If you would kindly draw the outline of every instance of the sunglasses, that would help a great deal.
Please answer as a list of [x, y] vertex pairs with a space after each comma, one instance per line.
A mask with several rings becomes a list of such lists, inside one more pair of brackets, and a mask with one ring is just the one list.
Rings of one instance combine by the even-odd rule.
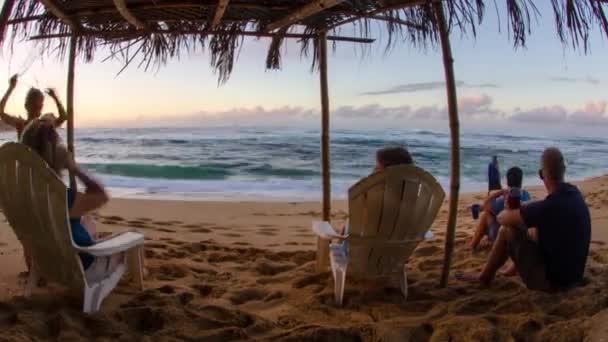
[[539, 178], [542, 180], [544, 180], [544, 178], [542, 170], [543, 169], [539, 169], [538, 172]]

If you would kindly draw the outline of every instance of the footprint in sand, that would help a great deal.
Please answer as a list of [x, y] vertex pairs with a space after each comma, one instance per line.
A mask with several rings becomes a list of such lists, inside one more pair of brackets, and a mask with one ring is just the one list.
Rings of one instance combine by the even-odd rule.
[[157, 259], [161, 258], [161, 254], [158, 253], [151, 249], [145, 249], [144, 252], [146, 259]]
[[101, 220], [99, 221], [103, 224], [110, 225], [117, 225], [121, 224], [121, 222], [109, 220], [107, 220], [103, 219], [105, 220]]
[[176, 264], [166, 264], [159, 267], [160, 268], [155, 268], [151, 269], [151, 273], [156, 279], [164, 281], [169, 281], [184, 278], [190, 273], [188, 269], [184, 266]]
[[233, 233], [224, 233], [226, 234], [222, 234], [222, 236], [235, 238], [239, 238], [243, 236], [241, 234]]
[[180, 221], [149, 221], [149, 223], [153, 223], [155, 225], [161, 226], [165, 226], [180, 225], [184, 223]]
[[261, 300], [267, 297], [269, 294], [268, 290], [257, 288], [248, 288], [240, 291], [236, 291], [230, 294], [228, 298], [233, 305], [240, 305], [252, 301]]
[[101, 216], [102, 219], [113, 221], [120, 222], [124, 221], [124, 218], [123, 218], [119, 216]]
[[272, 231], [258, 231], [255, 233], [259, 235], [271, 236], [275, 236], [278, 234]]
[[321, 273], [309, 275], [304, 276], [297, 279], [292, 283], [292, 287], [295, 288], [303, 288], [311, 285], [320, 284], [321, 282], [325, 282], [329, 279], [330, 273], [328, 272], [323, 272], [325, 273]]
[[306, 234], [300, 233], [302, 234], [297, 234], [294, 236], [298, 237], [307, 238], [311, 238], [315, 236], [312, 234]]
[[414, 254], [417, 256], [425, 257], [429, 256], [438, 255], [443, 250], [437, 246], [431, 246], [433, 245], [430, 246], [420, 247], [415, 250]]
[[160, 232], [169, 233], [175, 233], [176, 231], [171, 229], [163, 228], [156, 228], [155, 230]]
[[145, 244], [146, 249], [151, 248], [168, 249], [169, 247], [168, 245], [161, 243], [150, 242]]
[[295, 268], [297, 266], [292, 263], [284, 263], [262, 260], [255, 263], [254, 269], [257, 273], [263, 276], [273, 276], [277, 274], [285, 272]]
[[165, 309], [159, 308], [154, 308], [146, 306], [142, 306], [140, 307], [131, 307], [122, 309], [117, 312], [119, 319], [127, 324], [132, 329], [141, 333], [153, 333], [163, 329], [168, 322], [169, 324], [168, 314]]
[[205, 234], [213, 232], [211, 230], [203, 227], [199, 227], [191, 230], [191, 232], [196, 233], [201, 233]]
[[205, 284], [195, 284], [190, 287], [195, 290], [201, 296], [206, 297], [210, 295], [213, 292], [214, 288], [215, 287]]
[[150, 228], [150, 227], [147, 222], [137, 221], [127, 221], [126, 223], [129, 227], [133, 227], [137, 228], [146, 229]]
[[185, 258], [189, 256], [185, 251], [177, 249], [170, 249], [170, 250], [163, 254], [164, 259], [170, 259], [172, 258], [177, 259], [181, 259]]
[[462, 301], [453, 305], [453, 312], [457, 314], [466, 315], [475, 315], [484, 314], [494, 309], [497, 305], [496, 298], [467, 298]]
[[211, 277], [215, 277], [216, 276], [218, 272], [210, 268], [198, 266], [194, 266], [190, 267], [190, 269], [194, 274], [199, 275], [206, 275]]
[[443, 259], [426, 259], [418, 263], [418, 268], [422, 271], [428, 271], [434, 269], [438, 267], [443, 263]]

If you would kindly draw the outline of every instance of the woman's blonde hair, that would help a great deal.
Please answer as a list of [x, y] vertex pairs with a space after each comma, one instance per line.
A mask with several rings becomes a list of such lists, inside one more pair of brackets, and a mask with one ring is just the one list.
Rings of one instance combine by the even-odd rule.
[[59, 175], [60, 175], [66, 164], [67, 152], [59, 143], [59, 137], [52, 122], [45, 120], [36, 119], [28, 124], [21, 138], [21, 142], [40, 155], [45, 162]]

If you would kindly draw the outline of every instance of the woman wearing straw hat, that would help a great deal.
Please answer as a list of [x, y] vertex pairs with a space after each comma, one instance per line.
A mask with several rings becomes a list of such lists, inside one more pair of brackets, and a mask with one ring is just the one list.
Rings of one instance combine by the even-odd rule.
[[[11, 77], [9, 81], [9, 87], [0, 102], [0, 119], [6, 124], [16, 129], [18, 137], [19, 139], [27, 124], [33, 120], [40, 117], [41, 115], [44, 104], [44, 95], [42, 91], [33, 87], [27, 93], [24, 106], [27, 112], [26, 119], [16, 116], [7, 114], [5, 111], [6, 104], [11, 94], [17, 85], [18, 75], [16, 74]], [[65, 110], [54, 89], [48, 88], [46, 92], [55, 102], [57, 106], [59, 116], [55, 121], [55, 127], [58, 127], [66, 121], [67, 115]]]

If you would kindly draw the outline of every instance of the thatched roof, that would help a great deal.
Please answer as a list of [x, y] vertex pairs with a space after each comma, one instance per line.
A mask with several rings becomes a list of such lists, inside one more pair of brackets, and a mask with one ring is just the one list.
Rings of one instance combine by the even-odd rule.
[[[15, 2], [8, 23], [12, 25], [9, 41], [31, 39], [39, 41], [44, 52], [63, 58], [71, 33], [78, 35], [78, 53], [88, 61], [92, 60], [98, 47], [107, 46], [112, 57], [121, 58], [128, 64], [137, 57], [140, 66], [160, 65], [181, 54], [203, 49], [210, 53], [212, 66], [219, 74], [220, 80], [227, 80], [245, 36], [272, 37], [266, 63], [268, 68], [280, 68], [281, 45], [287, 37], [300, 40], [303, 53], [312, 55], [313, 67], [318, 57], [316, 38], [320, 33], [328, 33], [328, 40], [367, 43], [373, 41], [371, 23], [380, 22], [388, 33], [388, 47], [403, 43], [421, 45], [434, 44], [437, 39], [437, 30], [431, 4], [434, 0], [170, 0], [5, 0], [5, 5]], [[539, 13], [532, 0], [444, 0], [451, 30], [474, 36], [483, 20], [488, 1], [492, 7], [498, 6], [498, 13], [508, 25], [508, 33], [515, 46], [524, 46], [532, 25], [537, 15], [554, 15], [558, 38], [564, 43], [586, 51], [590, 32], [598, 28], [608, 37], [607, 0], [550, 0], [554, 13]], [[340, 27], [353, 23], [355, 37], [339, 37]]]

